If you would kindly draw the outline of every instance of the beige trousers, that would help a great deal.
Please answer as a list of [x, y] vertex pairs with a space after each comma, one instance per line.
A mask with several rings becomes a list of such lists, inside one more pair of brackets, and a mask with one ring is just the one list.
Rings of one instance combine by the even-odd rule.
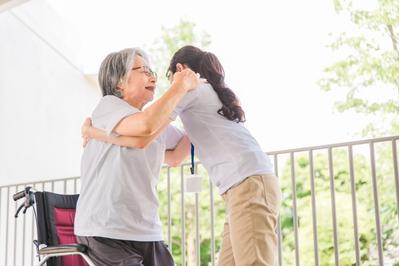
[[281, 195], [278, 178], [273, 175], [258, 175], [248, 177], [240, 184], [230, 189], [222, 195], [226, 205], [226, 220], [224, 226], [223, 239], [219, 259], [219, 266], [235, 266], [266, 265], [271, 266], [276, 265], [277, 257], [277, 242], [276, 227], [278, 218], [281, 199]]

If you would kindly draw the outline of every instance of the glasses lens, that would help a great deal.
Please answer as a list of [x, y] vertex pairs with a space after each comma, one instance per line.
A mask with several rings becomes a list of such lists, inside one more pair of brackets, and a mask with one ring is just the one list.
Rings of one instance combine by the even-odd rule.
[[156, 71], [155, 73], [150, 67], [146, 66], [144, 66], [144, 70], [146, 74], [146, 75], [155, 77], [156, 79], [157, 77]]

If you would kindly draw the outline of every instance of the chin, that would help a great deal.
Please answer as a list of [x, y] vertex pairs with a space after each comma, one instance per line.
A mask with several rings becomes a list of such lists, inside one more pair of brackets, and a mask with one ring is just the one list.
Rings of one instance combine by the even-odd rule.
[[150, 102], [154, 99], [152, 98], [148, 100], [144, 103], [143, 107], [144, 107], [150, 103], [152, 103]]

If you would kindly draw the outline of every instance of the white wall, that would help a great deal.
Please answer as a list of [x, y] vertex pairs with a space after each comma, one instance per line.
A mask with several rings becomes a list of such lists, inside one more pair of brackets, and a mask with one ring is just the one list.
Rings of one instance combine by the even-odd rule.
[[13, 9], [0, 13], [0, 185], [19, 183], [29, 181], [78, 176], [80, 171], [81, 144], [80, 127], [85, 116], [89, 116], [101, 96], [99, 89], [83, 75], [79, 68], [79, 64], [74, 58], [74, 48], [79, 39], [71, 38], [70, 32], [63, 33], [62, 21], [58, 19], [44, 1], [30, 1]]

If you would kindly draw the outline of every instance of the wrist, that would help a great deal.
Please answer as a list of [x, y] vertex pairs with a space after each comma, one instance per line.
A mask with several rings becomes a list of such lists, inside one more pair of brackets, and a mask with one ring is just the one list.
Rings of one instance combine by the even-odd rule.
[[88, 127], [84, 129], [84, 136], [90, 138], [92, 138], [92, 128], [90, 127]]
[[174, 91], [178, 93], [180, 92], [182, 93], [186, 93], [187, 91], [186, 87], [180, 82], [173, 82], [171, 85], [170, 90]]

